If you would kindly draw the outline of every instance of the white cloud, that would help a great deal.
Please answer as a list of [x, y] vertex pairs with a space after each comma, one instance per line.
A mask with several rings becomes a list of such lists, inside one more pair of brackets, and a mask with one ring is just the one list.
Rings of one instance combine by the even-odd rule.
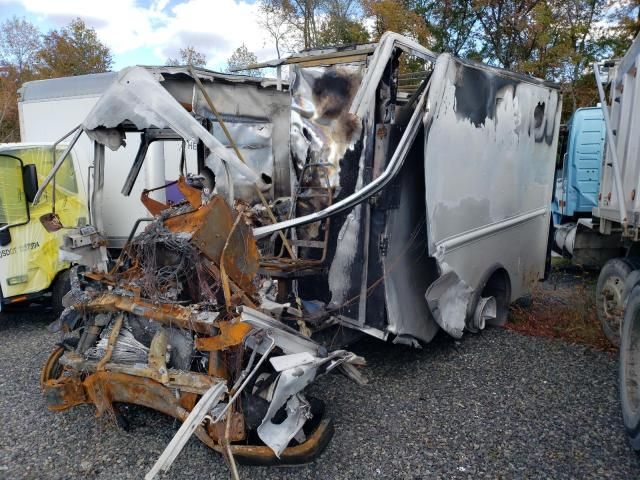
[[81, 0], [18, 0], [28, 12], [57, 26], [67, 25], [72, 18], [80, 17], [90, 26], [95, 28], [101, 41], [111, 48], [115, 56], [127, 54], [141, 48], [152, 50], [156, 57], [156, 62], [163, 63], [168, 56], [176, 56], [180, 48], [190, 45], [206, 55], [209, 68], [222, 68], [234, 49], [243, 43], [263, 61], [277, 56], [268, 35], [257, 23], [258, 6], [241, 0], [187, 0], [167, 8], [168, 0], [152, 0], [148, 7], [142, 7], [134, 0], [108, 0], [104, 2]]
[[259, 58], [274, 57], [276, 51], [272, 48], [265, 48], [265, 41], [268, 35], [257, 24], [257, 6], [240, 0], [217, 0], [213, 2], [209, 0], [189, 0], [173, 7], [170, 12], [171, 18], [163, 28], [158, 29], [156, 33], [159, 37], [158, 46], [166, 56], [171, 51], [176, 52], [181, 46], [192, 45], [198, 50], [206, 54], [211, 66], [224, 65], [234, 49], [245, 43], [248, 49], [254, 52]]

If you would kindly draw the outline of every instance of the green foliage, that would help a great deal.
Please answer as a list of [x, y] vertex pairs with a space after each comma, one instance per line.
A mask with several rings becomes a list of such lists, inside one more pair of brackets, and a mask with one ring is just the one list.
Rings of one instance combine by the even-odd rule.
[[253, 69], [244, 69], [249, 65], [257, 63], [257, 58], [255, 54], [247, 49], [246, 45], [244, 43], [233, 52], [227, 63], [227, 71], [236, 74], [258, 77], [260, 76], [260, 71]]
[[60, 30], [52, 30], [43, 37], [43, 45], [38, 55], [38, 63], [37, 67], [38, 75], [43, 78], [50, 78], [104, 72], [110, 69], [113, 62], [109, 48], [100, 42], [94, 29], [87, 27], [82, 19], [78, 18]]
[[613, 52], [613, 56], [622, 56], [628, 49], [632, 42], [640, 33], [640, 0], [611, 0], [611, 14], [609, 20], [613, 26], [611, 34], [602, 40]]
[[299, 49], [305, 49], [323, 46], [359, 43], [367, 42], [369, 38], [369, 33], [364, 25], [363, 10], [360, 0], [260, 0], [261, 25], [267, 25], [266, 29], [274, 41], [276, 49], [280, 55], [280, 39], [286, 40], [289, 46], [295, 46]]
[[369, 35], [360, 18], [355, 13], [355, 6], [356, 2], [352, 0], [325, 0], [322, 6], [324, 15], [322, 19], [318, 22], [320, 25], [316, 40], [319, 45], [344, 45], [361, 43], [365, 43], [369, 41]]
[[419, 13], [413, 10], [412, 2], [408, 2], [404, 0], [361, 0], [365, 11], [374, 21], [374, 36], [376, 40], [386, 31], [393, 31], [408, 36], [425, 45], [430, 45], [430, 33], [424, 20]]
[[53, 30], [44, 35], [32, 24], [23, 18], [13, 17], [0, 24], [0, 142], [20, 141], [17, 102], [17, 91], [23, 83], [32, 80], [95, 73], [107, 71], [111, 68], [112, 59], [109, 49], [99, 41], [94, 30], [87, 27], [81, 19], [77, 19], [61, 30]]
[[320, 45], [344, 45], [366, 43], [369, 41], [369, 34], [362, 24], [356, 20], [352, 20], [347, 17], [339, 17], [329, 16], [327, 20], [321, 25], [317, 40]]
[[407, 3], [410, 9], [423, 17], [427, 28], [430, 34], [430, 40], [429, 47], [437, 52], [449, 52], [459, 56], [468, 56], [476, 52], [474, 43], [477, 20], [476, 11], [471, 1], [467, 0], [445, 0], [441, 1], [425, 0], [412, 0]]

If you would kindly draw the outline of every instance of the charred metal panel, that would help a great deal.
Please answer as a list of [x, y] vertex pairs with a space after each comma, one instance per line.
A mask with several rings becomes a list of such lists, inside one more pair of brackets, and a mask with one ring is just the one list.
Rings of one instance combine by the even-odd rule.
[[423, 152], [423, 136], [419, 135], [416, 140], [404, 166], [399, 175], [397, 192], [398, 200], [397, 208], [388, 210], [384, 236], [387, 242], [385, 255], [381, 257], [385, 278], [385, 294], [387, 314], [388, 331], [400, 337], [407, 336], [414, 337], [426, 342], [430, 341], [439, 329], [424, 298], [424, 292], [438, 274], [437, 268], [427, 249], [427, 235], [426, 210], [424, 204], [425, 186], [422, 171], [424, 167]]
[[[205, 82], [204, 85], [216, 108], [222, 116], [246, 161], [258, 174], [268, 176], [271, 180], [273, 198], [290, 195], [291, 164], [289, 157], [289, 133], [290, 97], [288, 92], [263, 89], [251, 84], [227, 84], [219, 82]], [[193, 90], [193, 110], [197, 115], [212, 120], [213, 135], [234, 154], [227, 139], [199, 90]], [[254, 203], [258, 201], [253, 184], [249, 179], [233, 172], [235, 197]], [[223, 168], [219, 161], [214, 160], [207, 165], [215, 172], [217, 180], [224, 180]], [[224, 182], [219, 186], [224, 190]]]
[[549, 219], [549, 209], [561, 106], [560, 91], [546, 83], [482, 65], [464, 62], [444, 53], [436, 61], [425, 119], [425, 175], [429, 254], [437, 259], [443, 272], [450, 268], [473, 290], [480, 288], [490, 263], [495, 262], [506, 269], [511, 280], [512, 298], [516, 298], [543, 275]]
[[[264, 119], [245, 118], [233, 116], [226, 119], [225, 124], [245, 160], [255, 171], [272, 179], [275, 175], [275, 163], [273, 155], [273, 138], [274, 124]], [[255, 203], [257, 198], [254, 184], [243, 175], [232, 175], [234, 182], [234, 194], [236, 198]], [[213, 161], [205, 164], [206, 167], [211, 169], [216, 178], [216, 186], [218, 191], [225, 192], [229, 191], [225, 169], [221, 162]], [[212, 133], [226, 148], [232, 149], [231, 145], [218, 122], [212, 119]], [[274, 188], [282, 183], [283, 179], [279, 178]], [[283, 188], [277, 188], [281, 193]]]
[[[371, 162], [357, 141], [360, 136], [361, 121], [348, 112], [365, 70], [359, 65], [338, 66], [294, 69], [291, 84], [291, 159], [298, 173], [306, 163], [326, 164], [336, 201], [363, 187], [364, 161]], [[332, 217], [328, 264], [329, 276], [325, 279], [311, 279], [302, 282], [302, 290], [306, 292], [313, 291], [335, 308], [342, 305], [349, 299], [359, 294], [362, 277], [364, 242], [363, 206], [359, 205], [348, 212]], [[358, 318], [358, 302], [345, 305], [341, 312], [354, 319]], [[315, 212], [326, 206], [315, 203]], [[317, 282], [327, 286], [319, 289], [319, 285], [309, 285]]]
[[340, 182], [340, 162], [348, 149], [352, 147], [360, 125], [359, 120], [349, 113], [349, 108], [362, 79], [363, 66], [332, 66], [334, 67], [302, 68], [292, 68], [291, 95], [291, 145], [292, 161], [298, 173], [306, 163], [327, 163], [330, 167], [331, 185], [339, 190]]

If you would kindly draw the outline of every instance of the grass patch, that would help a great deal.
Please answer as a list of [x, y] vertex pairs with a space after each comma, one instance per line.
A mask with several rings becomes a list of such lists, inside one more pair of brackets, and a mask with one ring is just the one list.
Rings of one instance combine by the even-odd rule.
[[614, 351], [618, 349], [610, 343], [602, 331], [596, 312], [595, 295], [596, 274], [561, 263], [554, 266], [550, 279], [536, 286], [532, 291], [530, 301], [514, 303], [510, 309], [509, 320], [505, 328], [529, 335], [562, 339], [569, 342], [588, 346], [605, 351]]

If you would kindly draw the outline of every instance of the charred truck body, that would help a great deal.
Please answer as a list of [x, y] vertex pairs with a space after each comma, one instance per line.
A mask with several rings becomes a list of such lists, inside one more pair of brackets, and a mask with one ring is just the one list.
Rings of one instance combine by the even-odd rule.
[[[63, 315], [53, 326], [64, 338], [43, 369], [42, 383], [50, 409], [59, 411], [81, 403], [95, 403], [99, 413], [117, 411], [117, 402], [139, 403], [180, 419], [184, 424], [149, 476], [169, 465], [190, 433], [228, 457], [256, 463], [303, 462], [321, 450], [331, 435], [331, 422], [322, 415], [322, 402], [304, 396], [303, 389], [320, 375], [336, 367], [357, 381], [365, 381], [356, 366], [364, 361], [341, 348], [364, 334], [413, 346], [429, 342], [440, 328], [455, 337], [506, 321], [508, 305], [543, 276], [561, 105], [559, 91], [553, 84], [430, 51], [407, 38], [387, 32], [378, 44], [308, 52], [268, 64], [273, 67], [290, 64], [290, 82], [218, 74], [188, 67], [132, 68], [124, 70], [72, 137], [84, 132], [95, 140], [94, 179], [90, 205], [92, 225], [69, 232], [60, 254], [77, 262]], [[100, 238], [101, 181], [109, 150], [121, 148], [129, 135], [142, 135], [141, 147], [121, 193], [130, 193], [150, 143], [162, 141], [195, 142], [198, 146], [198, 172], [186, 172], [177, 184], [183, 198], [172, 205], [160, 203], [148, 192], [141, 198], [151, 215], [133, 225], [130, 240], [117, 258], [110, 258]], [[403, 74], [407, 66], [417, 66], [418, 73]]]

